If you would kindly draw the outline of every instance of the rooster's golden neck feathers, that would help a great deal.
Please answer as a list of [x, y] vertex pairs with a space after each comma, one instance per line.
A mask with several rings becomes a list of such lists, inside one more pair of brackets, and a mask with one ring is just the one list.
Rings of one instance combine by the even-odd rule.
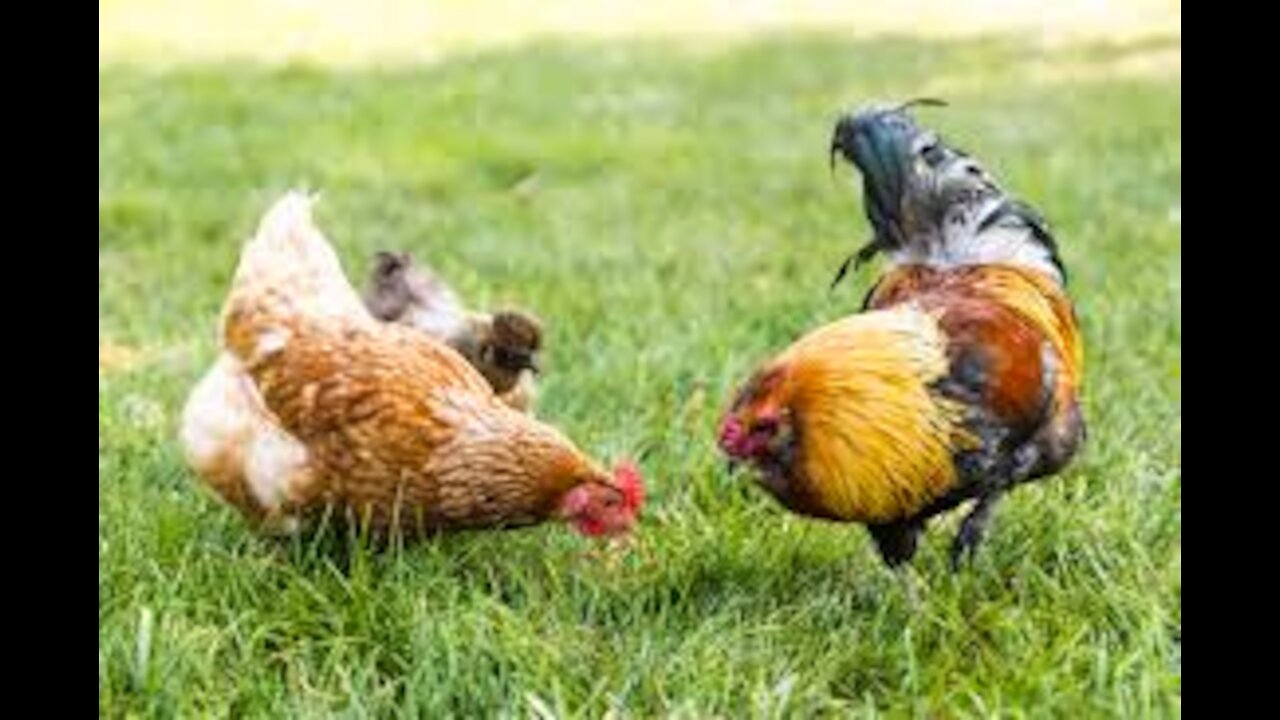
[[[845, 520], [884, 522], [911, 515], [945, 492], [954, 482], [953, 452], [967, 442], [959, 406], [937, 395], [933, 386], [948, 373], [946, 342], [933, 315], [913, 309], [904, 308], [851, 316], [815, 330], [794, 344], [747, 386], [721, 427], [721, 445], [732, 456], [747, 456], [763, 472], [762, 483], [783, 503], [802, 512]], [[782, 421], [782, 434], [762, 433]]]

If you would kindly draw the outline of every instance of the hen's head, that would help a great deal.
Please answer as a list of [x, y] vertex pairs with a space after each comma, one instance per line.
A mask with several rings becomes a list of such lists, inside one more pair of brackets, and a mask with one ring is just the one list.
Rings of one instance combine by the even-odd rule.
[[789, 401], [791, 386], [787, 365], [776, 365], [758, 372], [741, 389], [721, 421], [718, 438], [719, 447], [731, 460], [749, 462], [758, 465], [784, 461], [789, 455], [795, 436]]
[[628, 533], [633, 529], [645, 500], [645, 491], [643, 479], [637, 467], [632, 462], [625, 460], [616, 464], [611, 477], [606, 476], [587, 480], [567, 491], [559, 503], [558, 516], [569, 523], [578, 532], [589, 537], [611, 537]]

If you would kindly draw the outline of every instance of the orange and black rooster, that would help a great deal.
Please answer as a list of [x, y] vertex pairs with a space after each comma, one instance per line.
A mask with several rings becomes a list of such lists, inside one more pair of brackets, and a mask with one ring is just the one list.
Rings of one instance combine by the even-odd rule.
[[894, 568], [912, 559], [928, 519], [970, 500], [975, 501], [950, 549], [953, 568], [978, 546], [998, 499], [1016, 485], [1058, 473], [1074, 456], [1086, 433], [1079, 402], [1083, 350], [1056, 243], [1044, 220], [1029, 206], [1011, 198], [977, 161], [947, 144], [909, 117], [905, 107], [876, 106], [839, 120], [831, 149], [855, 165], [863, 174], [867, 213], [876, 238], [852, 260], [858, 264], [879, 253], [887, 254], [890, 266], [865, 299], [863, 311], [811, 332], [757, 371], [737, 394], [719, 428], [719, 445], [731, 459], [750, 463], [759, 471], [762, 485], [785, 506], [803, 515], [866, 524], [885, 562]]

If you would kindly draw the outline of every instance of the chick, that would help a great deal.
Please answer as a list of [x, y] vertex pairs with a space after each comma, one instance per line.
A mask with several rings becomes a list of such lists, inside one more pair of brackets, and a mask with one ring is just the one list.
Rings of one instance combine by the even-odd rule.
[[484, 376], [500, 399], [515, 410], [532, 413], [536, 398], [537, 355], [542, 345], [542, 324], [536, 317], [523, 311], [507, 309], [489, 313], [468, 310], [453, 290], [428, 267], [415, 263], [409, 254], [382, 251], [377, 254], [364, 300], [371, 314], [382, 321], [400, 323], [420, 330], [448, 344], [465, 358]]

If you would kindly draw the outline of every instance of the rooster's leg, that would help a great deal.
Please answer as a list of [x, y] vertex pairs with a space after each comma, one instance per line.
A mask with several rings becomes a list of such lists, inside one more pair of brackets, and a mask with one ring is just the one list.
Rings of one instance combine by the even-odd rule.
[[951, 566], [953, 571], [958, 571], [962, 561], [967, 556], [971, 559], [975, 550], [983, 538], [993, 510], [1002, 495], [1001, 491], [995, 490], [979, 497], [973, 508], [965, 518], [951, 546], [950, 553]]
[[867, 526], [883, 560], [901, 584], [909, 606], [913, 610], [918, 609], [920, 604], [919, 598], [920, 578], [909, 563], [917, 551], [919, 537], [924, 528], [925, 520], [917, 517], [906, 521]]
[[924, 524], [918, 520], [910, 520], [867, 526], [870, 533], [884, 562], [891, 568], [895, 569], [911, 560], [917, 551], [918, 539]]

